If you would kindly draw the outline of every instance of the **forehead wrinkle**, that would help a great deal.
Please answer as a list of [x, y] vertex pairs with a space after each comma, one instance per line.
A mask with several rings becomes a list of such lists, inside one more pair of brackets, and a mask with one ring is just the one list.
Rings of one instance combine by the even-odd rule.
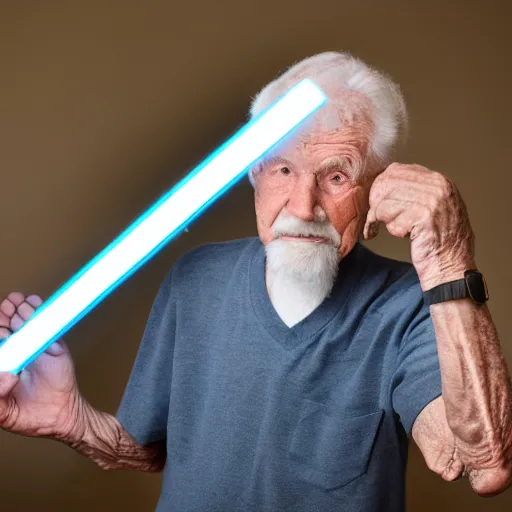
[[[327, 150], [332, 155], [326, 157], [311, 174], [316, 175], [325, 171], [330, 167], [337, 166], [349, 172], [351, 179], [357, 181], [361, 176], [365, 167], [365, 152], [369, 143], [365, 138], [364, 131], [352, 128], [347, 128], [340, 130], [302, 133], [270, 150], [267, 154], [263, 156], [254, 164], [254, 168], [261, 170], [266, 166], [281, 164], [296, 168], [295, 156], [311, 163], [318, 159], [317, 154]], [[334, 146], [338, 149], [333, 152]]]
[[300, 142], [302, 146], [315, 148], [315, 146], [330, 145], [338, 145], [342, 146], [349, 145], [357, 147], [359, 151], [365, 151], [369, 142], [369, 136], [366, 131], [352, 128], [345, 128], [345, 129], [326, 132], [321, 132], [311, 133], [301, 138]]
[[[327, 157], [319, 164], [317, 172], [323, 172], [328, 169], [329, 166], [338, 165], [341, 169], [349, 171], [352, 179], [356, 180], [360, 179], [365, 167], [366, 158], [363, 150], [363, 153], [357, 145], [347, 143], [347, 144], [333, 143], [326, 144], [329, 146], [334, 145], [339, 146], [339, 150], [333, 155]], [[312, 153], [315, 149], [310, 149], [309, 152]]]

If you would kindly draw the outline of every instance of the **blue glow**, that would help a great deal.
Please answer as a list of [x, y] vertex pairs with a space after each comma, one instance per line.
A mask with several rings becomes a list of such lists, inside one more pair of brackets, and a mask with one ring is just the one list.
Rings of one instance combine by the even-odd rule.
[[[20, 372], [55, 341], [59, 339], [116, 288], [147, 262], [188, 225], [205, 211], [210, 205], [243, 177], [258, 158], [271, 149], [308, 117], [325, 103], [326, 97], [318, 87], [308, 80], [303, 80], [267, 109], [244, 126], [147, 210], [123, 232], [39, 307], [31, 318], [16, 332], [0, 344], [0, 371]], [[149, 227], [137, 230], [145, 222], [156, 218], [175, 198], [177, 205], [189, 193], [192, 198], [203, 197], [212, 180], [212, 171], [218, 179], [218, 189], [213, 188], [198, 205], [179, 222], [163, 229], [156, 219], [152, 225], [159, 229], [156, 240], [162, 233], [166, 234], [157, 245], [151, 248], [151, 237], [143, 238]], [[126, 264], [127, 256], [122, 261], [119, 251], [129, 252], [129, 237], [138, 237], [136, 248], [148, 246], [147, 252], [131, 265], [125, 272], [109, 285], [99, 283], [87, 272], [98, 270], [101, 264], [114, 265], [105, 259], [116, 257], [120, 263]], [[55, 303], [76, 286], [77, 290], [89, 284], [95, 297], [87, 300], [75, 315], [72, 306], [65, 308], [61, 301], [54, 307]], [[52, 319], [51, 314], [55, 317], [55, 309], [73, 317], [63, 325]], [[244, 145], [253, 150], [247, 162], [239, 152]], [[214, 169], [220, 164], [233, 166], [227, 171]], [[41, 326], [52, 334], [42, 335]], [[197, 182], [202, 172], [206, 173], [202, 182]], [[101, 291], [93, 291], [102, 286]], [[244, 161], [243, 166], [236, 163]], [[52, 314], [47, 313], [50, 307]], [[108, 275], [104, 280], [108, 283]], [[114, 250], [118, 251], [112, 256]]]

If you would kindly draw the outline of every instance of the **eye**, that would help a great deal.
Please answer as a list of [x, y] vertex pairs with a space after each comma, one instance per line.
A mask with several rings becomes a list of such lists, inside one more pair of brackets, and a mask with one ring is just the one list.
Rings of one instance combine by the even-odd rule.
[[281, 174], [288, 175], [289, 175], [291, 171], [290, 170], [289, 168], [285, 166], [280, 169]]
[[337, 183], [342, 183], [344, 180], [344, 176], [341, 174], [336, 174], [332, 176], [332, 181], [333, 181]]

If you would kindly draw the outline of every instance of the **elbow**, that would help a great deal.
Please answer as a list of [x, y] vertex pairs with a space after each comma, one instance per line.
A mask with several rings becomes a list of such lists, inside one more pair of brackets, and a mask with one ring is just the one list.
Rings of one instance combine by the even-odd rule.
[[466, 473], [472, 488], [480, 497], [492, 497], [501, 494], [512, 485], [512, 438], [510, 428], [507, 436], [502, 436], [484, 450], [480, 452], [479, 456], [474, 458], [466, 467]]
[[498, 468], [470, 471], [468, 473], [471, 486], [478, 495], [482, 497], [492, 497], [502, 493], [512, 485], [512, 468], [509, 462], [507, 465], [502, 465]]

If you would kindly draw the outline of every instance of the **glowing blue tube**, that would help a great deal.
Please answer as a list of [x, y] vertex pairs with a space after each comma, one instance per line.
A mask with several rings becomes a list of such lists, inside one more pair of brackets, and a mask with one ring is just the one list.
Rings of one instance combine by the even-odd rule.
[[221, 195], [243, 177], [252, 164], [299, 124], [325, 103], [326, 98], [322, 91], [310, 80], [304, 80], [291, 89], [260, 115], [246, 125], [143, 214], [116, 239], [48, 299], [20, 329], [4, 340], [0, 347], [0, 371], [18, 373], [74, 325], [118, 286], [137, 270]]

